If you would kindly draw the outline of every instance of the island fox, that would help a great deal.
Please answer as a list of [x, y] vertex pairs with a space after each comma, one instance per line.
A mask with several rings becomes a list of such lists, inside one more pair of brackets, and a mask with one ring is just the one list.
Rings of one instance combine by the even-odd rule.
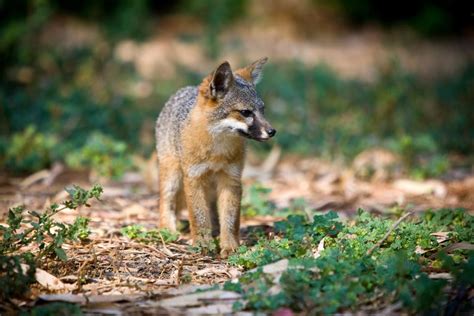
[[212, 239], [212, 234], [220, 233], [220, 242], [221, 256], [226, 257], [239, 246], [240, 209], [242, 190], [241, 177], [245, 152], [245, 138], [261, 141], [266, 141], [275, 135], [276, 131], [264, 117], [264, 103], [257, 94], [255, 87], [261, 77], [262, 68], [268, 58], [263, 58], [247, 66], [233, 72], [228, 62], [224, 62], [199, 85], [182, 88], [168, 100], [158, 118], [156, 125], [156, 137], [159, 168], [159, 221], [160, 227], [176, 230], [176, 212], [185, 205], [189, 212], [190, 226], [193, 243], [206, 247]]

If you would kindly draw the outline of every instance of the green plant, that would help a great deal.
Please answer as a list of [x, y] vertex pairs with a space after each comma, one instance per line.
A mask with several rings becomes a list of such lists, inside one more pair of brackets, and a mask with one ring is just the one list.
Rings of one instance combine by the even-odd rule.
[[257, 183], [245, 188], [244, 194], [242, 200], [242, 207], [241, 209], [244, 216], [251, 217], [257, 215], [267, 215], [271, 214], [275, 209], [274, 205], [268, 200], [268, 196], [271, 190]]
[[[462, 210], [446, 209], [426, 212], [417, 217], [405, 219], [384, 239], [385, 233], [395, 226], [392, 220], [373, 216], [359, 209], [356, 220], [345, 224], [340, 223], [333, 212], [316, 218], [311, 222], [300, 216], [292, 216], [275, 226], [277, 237], [260, 241], [253, 247], [241, 248], [237, 254], [229, 259], [229, 263], [241, 265], [247, 268], [258, 267], [282, 258], [290, 259], [288, 267], [279, 277], [270, 273], [263, 273], [261, 268], [244, 274], [237, 283], [228, 282], [224, 285], [225, 289], [242, 293], [245, 304], [238, 302], [234, 307], [238, 309], [269, 311], [284, 307], [297, 311], [313, 314], [330, 314], [347, 311], [358, 311], [363, 305], [365, 310], [376, 312], [379, 307], [400, 302], [402, 310], [411, 313], [432, 313], [444, 307], [455, 306], [460, 310], [468, 309], [470, 304], [466, 298], [453, 305], [445, 290], [448, 286], [460, 295], [474, 285], [471, 270], [474, 259], [474, 252], [460, 249], [449, 255], [443, 252], [444, 247], [459, 242], [474, 243], [474, 217]], [[442, 279], [431, 279], [428, 274], [432, 272], [449, 272], [453, 277], [452, 284]], [[447, 239], [441, 243], [433, 236], [437, 232], [449, 232]], [[319, 249], [324, 236], [324, 249]], [[378, 244], [374, 251], [368, 251]]]
[[99, 175], [115, 178], [122, 176], [125, 171], [130, 169], [132, 165], [127, 150], [127, 146], [124, 142], [115, 140], [113, 138], [100, 133], [91, 133], [83, 147], [66, 155], [66, 161], [69, 166], [74, 168], [89, 167], [98, 172]]
[[[66, 189], [69, 195], [69, 199], [60, 204], [53, 204], [41, 213], [33, 210], [29, 211], [23, 206], [11, 208], [8, 213], [7, 226], [0, 225], [0, 286], [0, 297], [4, 299], [25, 294], [28, 287], [34, 280], [35, 266], [44, 262], [46, 258], [58, 258], [64, 261], [68, 258], [62, 246], [66, 242], [71, 242], [87, 238], [89, 234], [87, 226], [89, 219], [77, 217], [73, 224], [66, 224], [54, 220], [53, 216], [66, 208], [75, 209], [81, 206], [89, 206], [88, 201], [92, 198], [99, 199], [103, 189], [99, 185], [95, 185], [89, 190], [85, 190], [75, 185]], [[29, 266], [27, 272], [20, 268], [21, 262]], [[21, 251], [25, 245], [33, 249], [25, 252]]]
[[79, 305], [75, 304], [68, 303], [62, 302], [54, 302], [44, 305], [36, 306], [27, 311], [21, 312], [20, 315], [23, 316], [44, 316], [48, 315], [69, 316], [77, 316], [84, 315]]
[[[33, 256], [29, 253], [16, 255], [8, 255], [0, 254], [0, 300], [5, 301], [11, 298], [24, 296], [29, 290], [29, 285], [35, 282], [35, 277], [36, 267]], [[28, 268], [23, 269], [21, 264], [25, 264]]]
[[304, 215], [290, 215], [287, 220], [275, 223], [275, 230], [276, 236], [270, 239], [264, 238], [259, 239], [256, 245], [250, 248], [243, 246], [239, 247], [236, 254], [230, 256], [229, 262], [233, 264], [242, 266], [246, 268], [251, 268], [262, 265], [267, 264], [282, 258], [300, 258], [310, 256], [312, 253], [313, 246], [318, 244], [325, 235], [335, 236], [341, 229], [342, 225], [337, 219], [337, 214], [332, 212], [322, 215], [315, 215], [311, 221], [308, 221]]
[[54, 158], [53, 150], [58, 142], [56, 137], [52, 135], [40, 133], [34, 125], [29, 125], [23, 132], [13, 134], [11, 139], [5, 149], [6, 152], [4, 160], [0, 158], [0, 165], [3, 164], [8, 170], [16, 172], [23, 172], [31, 170], [38, 170], [46, 167], [51, 163]]
[[173, 232], [167, 229], [160, 229], [146, 230], [143, 226], [139, 225], [132, 225], [121, 228], [121, 234], [131, 239], [140, 242], [147, 243], [169, 243], [177, 241], [180, 235], [176, 232]]

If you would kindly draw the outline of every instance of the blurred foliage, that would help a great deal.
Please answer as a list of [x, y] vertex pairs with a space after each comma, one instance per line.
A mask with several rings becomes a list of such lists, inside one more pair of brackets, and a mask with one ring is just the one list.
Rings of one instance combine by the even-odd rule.
[[127, 144], [121, 141], [117, 141], [112, 138], [97, 132], [93, 132], [88, 138], [84, 146], [67, 154], [65, 158], [67, 165], [74, 168], [88, 167], [96, 171], [100, 175], [109, 178], [117, 178], [123, 175], [127, 170], [131, 169], [132, 165], [130, 158], [127, 153]]
[[209, 0], [205, 1], [199, 0], [192, 0], [188, 1], [183, 1], [181, 4], [182, 11], [200, 18], [206, 26], [206, 51], [211, 58], [217, 58], [220, 50], [218, 40], [218, 36], [223, 27], [240, 17], [245, 16], [245, 11], [248, 0], [227, 0], [223, 1], [215, 0]]
[[[317, 153], [329, 158], [341, 156], [350, 161], [357, 153], [371, 146], [380, 146], [390, 148], [401, 154], [408, 168], [416, 166], [427, 169], [422, 173], [429, 175], [439, 175], [448, 166], [442, 161], [443, 154], [453, 152], [472, 154], [474, 150], [474, 132], [470, 127], [474, 122], [474, 95], [471, 87], [474, 83], [474, 65], [468, 66], [461, 75], [437, 81], [425, 81], [405, 72], [395, 63], [380, 72], [374, 83], [342, 79], [326, 66], [322, 65], [310, 68], [296, 62], [287, 64], [269, 64], [259, 88], [263, 95], [267, 105], [267, 113], [279, 133], [276, 139], [285, 149], [306, 153]], [[439, 162], [434, 164], [433, 159]]]
[[277, 208], [269, 201], [268, 196], [272, 190], [257, 183], [246, 187], [243, 195], [242, 202], [241, 211], [244, 216], [253, 217], [257, 215], [268, 215], [273, 214], [273, 211]]
[[[373, 83], [355, 80], [342, 79], [326, 66], [307, 67], [297, 62], [267, 65], [265, 76], [258, 88], [267, 105], [267, 116], [279, 132], [275, 139], [285, 150], [308, 154], [317, 153], [327, 158], [342, 157], [349, 161], [359, 152], [373, 146], [388, 147], [400, 153], [409, 168], [420, 167], [419, 176], [440, 175], [448, 166], [445, 154], [453, 152], [471, 155], [474, 151], [474, 131], [470, 127], [474, 122], [474, 95], [471, 87], [474, 83], [474, 65], [469, 67], [460, 75], [433, 82], [427, 82], [405, 72], [395, 64], [383, 70]], [[95, 167], [103, 175], [119, 175], [130, 166], [128, 157], [131, 153], [148, 154], [153, 150], [153, 122], [169, 96], [181, 86], [198, 83], [202, 75], [181, 68], [174, 80], [155, 80], [150, 94], [145, 97], [135, 96], [133, 87], [143, 82], [130, 65], [121, 63], [102, 51], [83, 51], [67, 54], [43, 53], [54, 63], [61, 66], [46, 70], [39, 69], [32, 81], [24, 84], [9, 80], [0, 83], [0, 101], [5, 105], [0, 113], [0, 149], [6, 153], [0, 163], [10, 171], [31, 171], [45, 167], [56, 159], [66, 160], [71, 166]], [[254, 148], [266, 148], [261, 143]]]
[[5, 148], [4, 149], [6, 154], [3, 159], [0, 157], [0, 164], [3, 164], [7, 169], [21, 172], [24, 171], [39, 170], [49, 165], [55, 158], [55, 146], [57, 146], [57, 139], [55, 136], [47, 134], [39, 133], [33, 125], [30, 125], [23, 131], [13, 134], [8, 144], [4, 144]]
[[472, 27], [472, 17], [467, 12], [472, 12], [472, 4], [468, 1], [417, 0], [404, 3], [392, 1], [384, 2], [373, 0], [337, 0], [333, 1], [321, 0], [313, 0], [314, 5], [323, 4], [330, 5], [336, 8], [352, 22], [359, 25], [365, 23], [376, 22], [384, 26], [403, 25], [408, 25], [420, 33], [428, 36], [454, 34], [464, 31], [469, 27]]
[[[204, 75], [179, 66], [173, 79], [145, 79], [140, 76], [132, 63], [118, 61], [114, 55], [115, 45], [120, 38], [143, 38], [154, 16], [177, 11], [197, 16], [205, 21], [210, 51], [217, 45], [218, 30], [245, 14], [248, 3], [244, 0], [214, 1], [186, 1], [170, 4], [147, 1], [103, 1], [63, 2], [55, 0], [29, 0], [20, 2], [0, 1], [0, 164], [0, 168], [15, 172], [28, 172], [47, 167], [55, 160], [62, 160], [75, 167], [91, 167], [103, 175], [120, 176], [130, 165], [131, 152], [147, 156], [154, 148], [153, 131], [154, 121], [166, 100], [180, 87], [198, 83]], [[296, 61], [276, 64], [271, 62], [265, 67], [264, 78], [258, 88], [267, 105], [267, 116], [279, 132], [275, 139], [285, 150], [308, 154], [317, 153], [329, 158], [342, 157], [348, 161], [364, 149], [374, 146], [388, 147], [402, 154], [405, 163], [417, 177], [440, 175], [449, 167], [446, 155], [453, 152], [471, 155], [474, 151], [474, 107], [474, 65], [466, 67], [462, 73], [434, 81], [427, 81], [406, 72], [395, 63], [380, 70], [372, 82], [343, 79], [325, 65], [310, 67]], [[98, 44], [40, 46], [38, 33], [49, 20], [62, 15], [72, 15], [92, 21], [100, 27], [102, 40]], [[354, 2], [339, 0], [339, 5], [350, 11], [352, 6], [372, 5], [370, 1]], [[143, 95], [136, 91], [148, 85], [150, 92]], [[255, 148], [269, 148], [270, 144], [258, 144]]]

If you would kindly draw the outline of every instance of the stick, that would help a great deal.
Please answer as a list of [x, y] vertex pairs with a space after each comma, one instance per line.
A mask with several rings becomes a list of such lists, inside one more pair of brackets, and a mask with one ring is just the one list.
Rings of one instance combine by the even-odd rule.
[[367, 251], [367, 255], [369, 255], [376, 249], [381, 246], [383, 242], [387, 239], [392, 232], [392, 231], [396, 229], [401, 222], [409, 216], [413, 214], [412, 212], [408, 212], [398, 219], [387, 232], [383, 237], [382, 239], [377, 242], [374, 246]]

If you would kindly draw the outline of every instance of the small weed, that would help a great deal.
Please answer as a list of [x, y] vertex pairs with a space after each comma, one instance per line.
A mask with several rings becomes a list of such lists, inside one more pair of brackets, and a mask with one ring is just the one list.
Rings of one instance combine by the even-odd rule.
[[148, 244], [149, 243], [163, 243], [161, 242], [169, 243], [177, 241], [180, 235], [176, 232], [173, 232], [168, 229], [160, 229], [146, 230], [143, 226], [139, 225], [131, 225], [122, 228], [121, 231], [122, 234], [130, 239], [140, 242]]
[[[69, 193], [69, 199], [60, 204], [53, 204], [41, 213], [33, 210], [27, 210], [23, 205], [9, 209], [6, 227], [0, 224], [0, 298], [4, 299], [24, 295], [27, 291], [29, 285], [35, 281], [34, 276], [35, 266], [42, 263], [47, 258], [58, 258], [63, 261], [67, 260], [67, 256], [62, 246], [65, 242], [69, 242], [86, 239], [89, 234], [88, 224], [89, 220], [81, 217], [76, 218], [73, 224], [66, 224], [54, 220], [53, 216], [66, 208], [75, 209], [81, 206], [89, 206], [88, 201], [93, 198], [98, 199], [103, 191], [102, 187], [95, 185], [89, 190], [85, 190], [77, 186], [73, 186], [65, 190]], [[23, 263], [30, 267], [25, 273], [19, 266]], [[24, 246], [33, 247], [33, 251], [21, 252]]]
[[100, 133], [92, 133], [89, 137], [83, 147], [66, 155], [66, 163], [71, 167], [77, 169], [87, 167], [95, 171], [101, 176], [114, 178], [118, 178], [123, 175], [125, 171], [131, 169], [132, 164], [127, 152], [127, 146], [125, 142], [115, 140], [113, 138]]
[[183, 284], [187, 284], [191, 283], [192, 279], [192, 275], [191, 274], [186, 272], [187, 273], [183, 273], [180, 277], [180, 283]]
[[242, 212], [244, 216], [252, 217], [258, 215], [267, 215], [272, 214], [276, 207], [269, 201], [268, 196], [272, 190], [265, 187], [257, 183], [258, 184], [253, 184], [246, 189], [242, 201]]

